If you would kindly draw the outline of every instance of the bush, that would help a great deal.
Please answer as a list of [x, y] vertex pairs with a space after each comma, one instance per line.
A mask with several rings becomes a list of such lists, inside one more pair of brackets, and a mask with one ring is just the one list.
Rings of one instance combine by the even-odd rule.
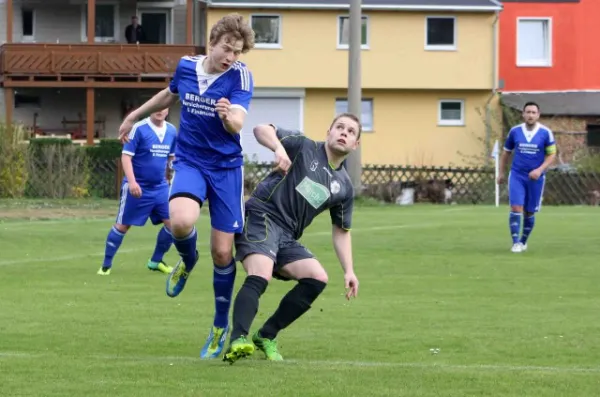
[[26, 137], [25, 129], [20, 125], [12, 125], [10, 130], [5, 123], [0, 123], [0, 197], [5, 198], [19, 198], [24, 196], [27, 180], [28, 147], [26, 143], [23, 143]]

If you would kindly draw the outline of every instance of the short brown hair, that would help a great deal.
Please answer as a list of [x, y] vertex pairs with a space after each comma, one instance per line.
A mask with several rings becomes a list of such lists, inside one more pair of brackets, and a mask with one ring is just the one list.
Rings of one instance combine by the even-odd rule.
[[250, 26], [244, 19], [242, 15], [236, 13], [232, 13], [225, 16], [215, 23], [211, 29], [209, 40], [210, 44], [214, 45], [220, 41], [223, 36], [230, 35], [236, 40], [243, 40], [243, 44], [242, 53], [246, 53], [255, 46], [255, 34], [253, 30]]
[[342, 118], [348, 118], [354, 121], [358, 124], [359, 129], [357, 138], [360, 138], [362, 131], [362, 125], [358, 117], [355, 115], [351, 113], [341, 113], [336, 116], [333, 120], [330, 126], [329, 131], [337, 121]]

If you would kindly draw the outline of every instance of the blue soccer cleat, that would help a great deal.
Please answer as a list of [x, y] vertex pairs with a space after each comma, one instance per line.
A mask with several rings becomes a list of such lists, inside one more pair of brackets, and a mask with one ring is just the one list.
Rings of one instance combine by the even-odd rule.
[[[166, 288], [166, 292], [169, 297], [175, 297], [179, 295], [183, 290], [190, 274], [193, 268], [188, 271], [185, 266], [185, 264], [181, 258], [172, 271], [167, 279]], [[195, 263], [197, 263], [199, 257], [198, 255], [198, 251], [196, 251], [196, 259]]]
[[213, 326], [205, 343], [200, 353], [200, 357], [203, 359], [217, 358], [223, 350], [224, 346], [228, 333], [229, 327], [221, 328]]

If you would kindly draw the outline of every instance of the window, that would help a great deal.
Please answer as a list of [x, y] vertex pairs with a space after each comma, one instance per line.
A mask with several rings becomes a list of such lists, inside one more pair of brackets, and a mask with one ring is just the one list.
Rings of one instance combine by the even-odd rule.
[[428, 50], [456, 50], [456, 19], [453, 17], [426, 17], [426, 31], [425, 48]]
[[[119, 13], [117, 4], [108, 4], [105, 3], [101, 4], [97, 4], [95, 8], [95, 42], [112, 42], [117, 41], [118, 33], [119, 29], [118, 24], [118, 17]], [[82, 41], [87, 41], [87, 4], [82, 6]]]
[[34, 11], [30, 9], [22, 9], [22, 41], [34, 41]]
[[[338, 42], [337, 47], [340, 49], [348, 49], [349, 45], [350, 23], [349, 16], [338, 16]], [[362, 16], [361, 37], [361, 49], [369, 49], [368, 24], [368, 16]]]
[[548, 18], [519, 18], [517, 25], [517, 66], [531, 66], [529, 67], [551, 66], [552, 62], [551, 45], [551, 20]]
[[281, 48], [281, 17], [276, 15], [251, 15], [251, 26], [255, 33], [255, 38], [256, 48]]
[[[361, 122], [363, 127], [363, 131], [373, 131], [373, 99], [363, 99], [361, 105]], [[336, 99], [335, 110], [335, 115], [342, 113], [348, 112], [348, 104], [347, 99]]]
[[464, 100], [440, 100], [439, 104], [438, 119], [438, 125], [451, 126], [462, 126], [465, 124], [464, 115]]

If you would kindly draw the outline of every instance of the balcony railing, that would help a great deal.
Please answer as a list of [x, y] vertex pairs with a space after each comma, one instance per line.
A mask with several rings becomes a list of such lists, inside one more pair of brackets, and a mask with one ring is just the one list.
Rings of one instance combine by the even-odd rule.
[[204, 53], [204, 48], [185, 45], [132, 45], [110, 44], [5, 44], [0, 47], [0, 76], [5, 80], [25, 79], [32, 80], [55, 78], [60, 80], [64, 78], [113, 78], [111, 79], [151, 76], [168, 78], [172, 75], [180, 58], [185, 55], [195, 55]]

